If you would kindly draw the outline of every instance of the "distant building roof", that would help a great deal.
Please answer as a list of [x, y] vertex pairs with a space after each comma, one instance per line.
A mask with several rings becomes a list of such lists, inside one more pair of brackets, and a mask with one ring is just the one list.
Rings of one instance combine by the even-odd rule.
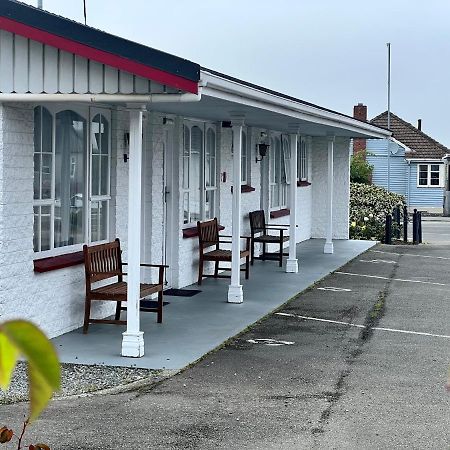
[[[390, 113], [390, 129], [393, 133], [393, 137], [412, 150], [405, 155], [405, 157], [413, 159], [441, 159], [445, 154], [450, 153], [449, 149], [432, 138], [411, 124], [392, 113]], [[370, 123], [379, 127], [387, 128], [387, 110], [371, 120]]]

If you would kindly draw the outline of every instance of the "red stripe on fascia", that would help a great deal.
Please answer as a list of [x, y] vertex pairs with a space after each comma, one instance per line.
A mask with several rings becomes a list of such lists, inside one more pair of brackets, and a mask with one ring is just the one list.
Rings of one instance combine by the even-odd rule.
[[173, 74], [154, 68], [145, 65], [114, 54], [97, 49], [47, 32], [4, 17], [0, 17], [0, 29], [14, 33], [22, 36], [60, 49], [131, 73], [186, 92], [198, 94], [198, 83]]

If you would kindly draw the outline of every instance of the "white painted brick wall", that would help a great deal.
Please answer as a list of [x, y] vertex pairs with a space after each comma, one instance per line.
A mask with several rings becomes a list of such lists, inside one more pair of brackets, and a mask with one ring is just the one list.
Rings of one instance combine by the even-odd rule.
[[[349, 209], [349, 139], [336, 139], [334, 150], [333, 210], [333, 239], [348, 239], [349, 233], [348, 215]], [[314, 206], [312, 209], [312, 238], [324, 238], [326, 230], [327, 180], [327, 138], [314, 138], [312, 146], [312, 203]]]

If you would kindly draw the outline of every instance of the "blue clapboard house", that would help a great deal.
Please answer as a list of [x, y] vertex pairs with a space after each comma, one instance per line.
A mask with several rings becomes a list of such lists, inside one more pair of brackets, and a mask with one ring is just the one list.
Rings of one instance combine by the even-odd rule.
[[[370, 139], [366, 140], [367, 160], [374, 167], [372, 181], [376, 185], [384, 187], [391, 191], [404, 195], [409, 207], [425, 210], [430, 210], [443, 206], [444, 169], [443, 156], [450, 153], [449, 149], [426, 134], [421, 129], [421, 119], [416, 127], [391, 113], [390, 118], [390, 129], [393, 133], [393, 140], [378, 140]], [[388, 129], [387, 111], [372, 119], [369, 123]]]

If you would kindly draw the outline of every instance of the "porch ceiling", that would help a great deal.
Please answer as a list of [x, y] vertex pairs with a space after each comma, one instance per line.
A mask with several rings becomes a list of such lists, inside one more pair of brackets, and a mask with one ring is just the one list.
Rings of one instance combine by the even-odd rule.
[[153, 104], [150, 108], [161, 112], [210, 121], [230, 121], [233, 115], [237, 113], [244, 115], [246, 125], [283, 132], [288, 132], [293, 124], [299, 125], [299, 133], [312, 136], [322, 136], [333, 135], [339, 137], [370, 137], [370, 135], [361, 130], [360, 132], [350, 129], [341, 128], [337, 126], [326, 125], [296, 118], [290, 115], [278, 113], [261, 108], [254, 107], [211, 96], [204, 93], [200, 102], [192, 103]]

